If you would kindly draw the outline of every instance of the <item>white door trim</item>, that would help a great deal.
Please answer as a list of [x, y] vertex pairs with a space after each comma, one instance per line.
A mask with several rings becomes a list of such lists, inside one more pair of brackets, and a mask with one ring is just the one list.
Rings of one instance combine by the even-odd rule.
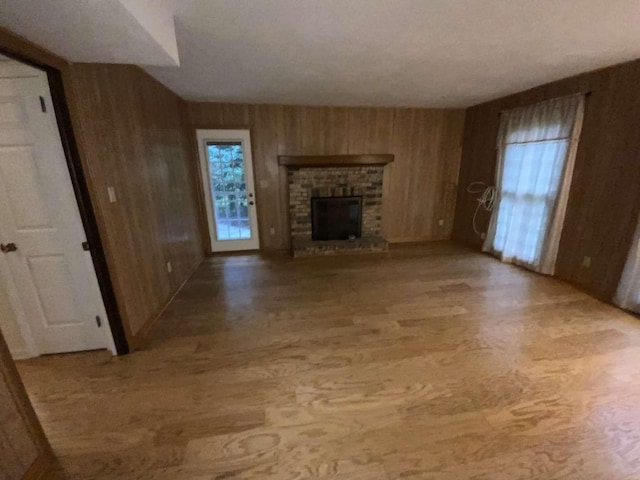
[[[256, 209], [253, 163], [251, 147], [250, 131], [246, 129], [197, 129], [196, 134], [198, 146], [198, 152], [205, 204], [210, 241], [210, 248], [212, 252], [248, 250], [256, 250], [260, 248], [259, 234]], [[216, 241], [216, 226], [210, 180], [209, 162], [206, 147], [207, 141], [234, 142], [241, 141], [245, 172], [245, 180], [247, 191], [254, 193], [254, 204], [249, 210], [252, 238], [248, 240], [236, 240]]]

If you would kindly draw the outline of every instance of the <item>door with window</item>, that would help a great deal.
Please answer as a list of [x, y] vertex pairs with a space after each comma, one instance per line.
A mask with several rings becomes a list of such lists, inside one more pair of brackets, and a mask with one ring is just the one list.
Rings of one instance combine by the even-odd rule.
[[251, 250], [259, 250], [259, 240], [250, 135], [249, 130], [197, 130], [197, 136], [201, 169], [212, 252]]
[[90, 253], [82, 247], [86, 239], [62, 145], [45, 72], [6, 58], [0, 58], [2, 65], [0, 72], [0, 279], [8, 297], [27, 348], [26, 356], [112, 347], [105, 310]]

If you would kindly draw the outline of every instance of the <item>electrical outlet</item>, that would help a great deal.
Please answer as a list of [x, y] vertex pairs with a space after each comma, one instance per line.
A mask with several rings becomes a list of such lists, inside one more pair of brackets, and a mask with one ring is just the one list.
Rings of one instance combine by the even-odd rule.
[[170, 261], [168, 261], [167, 264], [167, 270], [170, 274], [172, 271], [172, 265]]
[[115, 188], [111, 186], [110, 185], [107, 189], [109, 201], [111, 203], [115, 203], [117, 202], [116, 191], [115, 193]]
[[270, 235], [273, 236], [275, 235], [275, 229], [276, 228], [272, 227], [270, 229]]
[[591, 257], [587, 256], [585, 256], [582, 261], [582, 267], [589, 268], [591, 265]]
[[438, 224], [439, 226], [443, 226], [444, 225], [444, 221], [443, 219], [439, 219]]

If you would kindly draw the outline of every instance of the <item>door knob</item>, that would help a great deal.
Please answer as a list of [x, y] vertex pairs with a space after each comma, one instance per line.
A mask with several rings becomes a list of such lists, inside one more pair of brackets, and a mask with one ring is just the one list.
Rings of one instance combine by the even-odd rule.
[[13, 252], [17, 250], [18, 248], [15, 243], [9, 243], [5, 244], [0, 244], [0, 250], [5, 253]]

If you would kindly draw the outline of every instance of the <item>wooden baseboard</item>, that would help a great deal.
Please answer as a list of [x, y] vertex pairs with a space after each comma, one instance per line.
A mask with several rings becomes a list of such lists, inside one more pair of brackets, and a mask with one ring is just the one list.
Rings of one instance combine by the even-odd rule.
[[30, 467], [25, 473], [22, 480], [43, 480], [49, 478], [49, 474], [51, 474], [55, 463], [55, 458], [51, 450], [47, 449], [39, 455]]
[[132, 351], [140, 349], [144, 347], [146, 337], [153, 326], [162, 315], [169, 305], [190, 279], [203, 262], [205, 258], [202, 258], [189, 273], [173, 293], [169, 297], [158, 313], [148, 320], [137, 333], [132, 336], [132, 345], [130, 345]]

